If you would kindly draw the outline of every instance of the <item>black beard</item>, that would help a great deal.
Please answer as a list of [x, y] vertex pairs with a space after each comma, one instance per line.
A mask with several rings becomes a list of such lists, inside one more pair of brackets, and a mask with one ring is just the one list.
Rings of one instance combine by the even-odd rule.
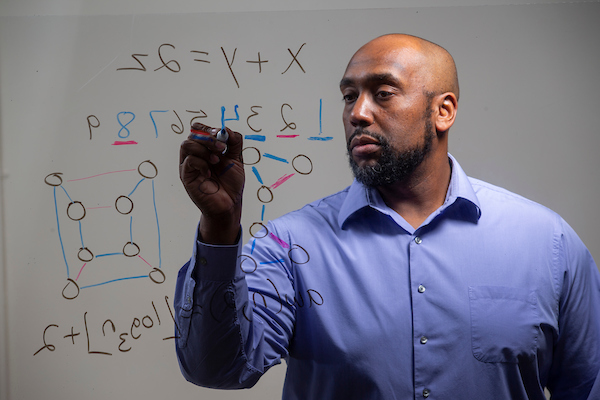
[[427, 119], [425, 128], [424, 143], [411, 149], [405, 150], [401, 152], [396, 152], [391, 146], [388, 140], [380, 135], [372, 133], [361, 128], [357, 129], [347, 143], [350, 143], [353, 137], [360, 134], [368, 135], [378, 140], [380, 145], [381, 150], [379, 159], [377, 163], [371, 166], [359, 167], [352, 157], [349, 147], [348, 152], [349, 164], [357, 181], [369, 187], [375, 187], [384, 186], [403, 181], [412, 174], [430, 152], [434, 136], [431, 122]]

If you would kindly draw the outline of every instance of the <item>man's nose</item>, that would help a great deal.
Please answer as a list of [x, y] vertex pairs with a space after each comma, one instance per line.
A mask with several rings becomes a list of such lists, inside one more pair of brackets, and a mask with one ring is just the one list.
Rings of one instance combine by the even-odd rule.
[[364, 127], [369, 126], [373, 123], [373, 106], [372, 101], [367, 94], [360, 94], [352, 106], [350, 114], [350, 122], [354, 127], [360, 126]]

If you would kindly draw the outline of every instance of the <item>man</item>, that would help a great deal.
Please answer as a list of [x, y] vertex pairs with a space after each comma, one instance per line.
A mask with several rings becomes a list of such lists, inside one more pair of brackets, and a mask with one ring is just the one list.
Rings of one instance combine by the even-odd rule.
[[459, 91], [454, 62], [446, 50], [430, 42], [408, 35], [385, 35], [366, 44], [351, 58], [340, 85], [345, 104], [343, 115], [350, 163], [357, 180], [348, 188], [270, 222], [261, 234], [241, 251], [240, 238], [241, 197], [244, 180], [241, 135], [231, 131], [227, 151], [219, 141], [187, 139], [182, 145], [180, 176], [190, 196], [202, 212], [194, 255], [179, 273], [175, 303], [179, 333], [177, 352], [184, 376], [192, 382], [209, 387], [234, 388], [251, 387], [268, 368], [285, 358], [288, 365], [283, 399], [543, 399], [546, 386], [555, 399], [600, 399], [600, 275], [588, 251], [570, 227], [554, 212], [507, 191], [466, 176], [457, 161], [448, 154], [448, 133], [456, 117]]

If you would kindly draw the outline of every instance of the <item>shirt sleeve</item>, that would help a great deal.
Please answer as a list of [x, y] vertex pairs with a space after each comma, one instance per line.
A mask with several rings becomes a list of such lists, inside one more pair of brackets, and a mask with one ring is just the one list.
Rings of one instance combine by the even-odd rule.
[[293, 298], [293, 283], [289, 278], [289, 267], [276, 247], [264, 240], [246, 246], [246, 250], [242, 251], [241, 240], [234, 246], [215, 246], [202, 243], [196, 238], [195, 248], [190, 261], [184, 265], [178, 274], [174, 304], [177, 335], [176, 350], [181, 370], [186, 380], [201, 386], [215, 388], [232, 389], [252, 387], [265, 372], [288, 354], [287, 348], [292, 335], [294, 308], [282, 301], [284, 293]]
[[600, 399], [600, 273], [591, 255], [574, 231], [563, 221], [563, 232], [559, 239], [558, 261], [562, 271], [559, 306], [559, 330], [554, 350], [554, 355], [548, 385], [553, 400], [586, 400]]

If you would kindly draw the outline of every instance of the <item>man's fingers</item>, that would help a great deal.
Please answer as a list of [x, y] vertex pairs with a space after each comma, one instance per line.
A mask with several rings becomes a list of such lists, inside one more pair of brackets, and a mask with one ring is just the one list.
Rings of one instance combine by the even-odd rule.
[[[184, 141], [181, 145], [180, 150], [180, 165], [186, 157], [190, 155], [196, 157], [205, 159], [210, 162], [210, 160], [218, 160], [221, 151], [219, 147], [214, 144], [206, 143], [200, 143], [195, 140], [188, 140], [190, 139]], [[210, 156], [212, 155], [216, 156], [216, 158]], [[213, 164], [216, 162], [212, 162]]]
[[[204, 215], [220, 215], [224, 213], [232, 213], [241, 198], [244, 181], [244, 170], [241, 162], [242, 142], [242, 135], [227, 128], [227, 135], [220, 135], [221, 141], [216, 139], [220, 129], [212, 128], [202, 124], [194, 124], [188, 137], [180, 146], [179, 169], [180, 178], [189, 196]], [[240, 211], [235, 211], [236, 216]]]
[[241, 134], [237, 132], [231, 130], [227, 128], [227, 131], [229, 135], [229, 138], [227, 142], [227, 149], [226, 156], [233, 160], [237, 160], [241, 161], [242, 157], [241, 157], [243, 142], [243, 138]]
[[188, 155], [183, 161], [180, 166], [180, 176], [185, 185], [186, 184], [190, 183], [196, 179], [201, 176], [205, 180], [211, 176], [211, 172], [207, 161], [197, 157]]

